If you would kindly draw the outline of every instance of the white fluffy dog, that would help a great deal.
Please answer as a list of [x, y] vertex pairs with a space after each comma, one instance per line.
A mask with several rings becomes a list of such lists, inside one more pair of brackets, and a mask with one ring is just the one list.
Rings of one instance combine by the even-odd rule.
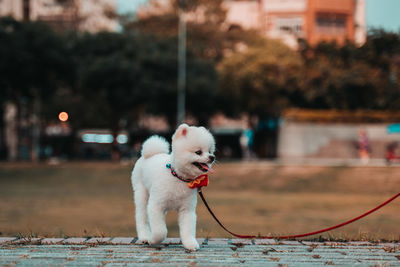
[[196, 219], [197, 189], [189, 188], [188, 183], [212, 170], [211, 166], [214, 161], [215, 141], [210, 132], [203, 127], [195, 127], [183, 124], [178, 127], [172, 138], [172, 152], [169, 151], [169, 144], [164, 138], [157, 136], [152, 136], [143, 143], [141, 156], [136, 163], [132, 173], [132, 181], [136, 211], [136, 226], [139, 242], [144, 243], [159, 244], [166, 238], [167, 232], [165, 217], [168, 210], [178, 210], [178, 216], [180, 235], [184, 248], [193, 251], [199, 249], [199, 245], [196, 239]]

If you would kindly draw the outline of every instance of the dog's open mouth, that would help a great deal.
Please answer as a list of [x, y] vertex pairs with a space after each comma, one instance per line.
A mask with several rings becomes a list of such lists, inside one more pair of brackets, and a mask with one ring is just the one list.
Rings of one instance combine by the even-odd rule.
[[193, 162], [192, 164], [196, 166], [198, 168], [203, 172], [207, 172], [211, 170], [210, 169], [206, 163]]

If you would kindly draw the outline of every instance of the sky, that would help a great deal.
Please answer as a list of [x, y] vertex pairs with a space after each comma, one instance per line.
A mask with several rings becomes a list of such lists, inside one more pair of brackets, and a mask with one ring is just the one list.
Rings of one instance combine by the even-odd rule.
[[[385, 29], [385, 30], [399, 32], [400, 30], [400, 0], [366, 0], [366, 13], [367, 27], [370, 28], [374, 27], [377, 28], [381, 27]], [[147, 0], [117, 0], [117, 9], [119, 13], [130, 13], [135, 11], [139, 5], [143, 4], [147, 2]]]
[[146, 3], [148, 1], [146, 0], [117, 0], [117, 12], [121, 14], [135, 12], [138, 7], [142, 4]]
[[398, 32], [400, 31], [400, 0], [366, 0], [367, 5], [366, 10], [366, 14], [367, 24], [368, 28], [373, 27], [382, 27], [386, 30]]

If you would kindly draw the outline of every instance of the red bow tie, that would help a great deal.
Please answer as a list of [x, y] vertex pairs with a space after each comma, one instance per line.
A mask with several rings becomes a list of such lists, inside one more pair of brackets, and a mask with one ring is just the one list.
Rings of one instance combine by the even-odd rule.
[[203, 174], [199, 176], [193, 180], [189, 179], [185, 179], [181, 177], [176, 173], [171, 165], [172, 164], [167, 164], [166, 167], [171, 170], [171, 174], [180, 180], [187, 183], [188, 187], [192, 189], [198, 188], [201, 189], [201, 187], [206, 186], [209, 184], [208, 174]]
[[188, 187], [192, 189], [199, 188], [199, 189], [204, 186], [207, 186], [209, 183], [208, 175], [206, 174], [202, 174], [194, 180], [188, 183]]

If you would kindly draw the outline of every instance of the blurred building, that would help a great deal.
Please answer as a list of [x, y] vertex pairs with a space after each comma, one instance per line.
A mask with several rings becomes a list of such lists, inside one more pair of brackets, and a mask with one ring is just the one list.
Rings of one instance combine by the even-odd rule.
[[65, 30], [70, 29], [83, 31], [96, 32], [104, 30], [109, 31], [116, 31], [118, 24], [115, 14], [116, 6], [116, 0], [0, 0], [0, 16], [5, 16], [10, 15], [19, 20], [36, 20], [43, 21], [49, 24], [57, 30]]
[[400, 117], [400, 112], [370, 111], [306, 110], [289, 109], [283, 114], [283, 118], [279, 132], [278, 155], [279, 159], [342, 159], [342, 160], [359, 158], [360, 143], [359, 145], [360, 132], [365, 132], [368, 139], [369, 151], [369, 157], [372, 159], [384, 159], [389, 145], [398, 145], [400, 130], [400, 124], [398, 124]]
[[365, 42], [366, 36], [365, 0], [231, 0], [224, 3], [227, 10], [227, 21], [232, 24], [236, 24], [248, 29], [256, 29], [262, 32], [265, 36], [280, 39], [293, 48], [297, 47], [297, 40], [300, 38], [305, 39], [311, 44], [315, 44], [321, 41], [336, 41], [341, 44], [348, 40], [356, 43], [360, 45]]
[[171, 6], [171, 1], [167, 0], [148, 0], [147, 4], [140, 6], [136, 12], [137, 19], [138, 18], [144, 18], [148, 16], [155, 15], [160, 15], [173, 8], [172, 4]]
[[[236, 25], [246, 29], [253, 29], [257, 30], [267, 37], [280, 39], [293, 48], [297, 47], [299, 38], [307, 40], [312, 45], [322, 41], [335, 41], [341, 44], [348, 40], [362, 46], [366, 39], [365, 0], [225, 0], [223, 4], [226, 10], [226, 21], [228, 25]], [[137, 17], [141, 18], [151, 15], [161, 14], [172, 8], [170, 0], [150, 0], [148, 5], [141, 6], [137, 12]], [[200, 14], [189, 14], [188, 20], [198, 18]]]

